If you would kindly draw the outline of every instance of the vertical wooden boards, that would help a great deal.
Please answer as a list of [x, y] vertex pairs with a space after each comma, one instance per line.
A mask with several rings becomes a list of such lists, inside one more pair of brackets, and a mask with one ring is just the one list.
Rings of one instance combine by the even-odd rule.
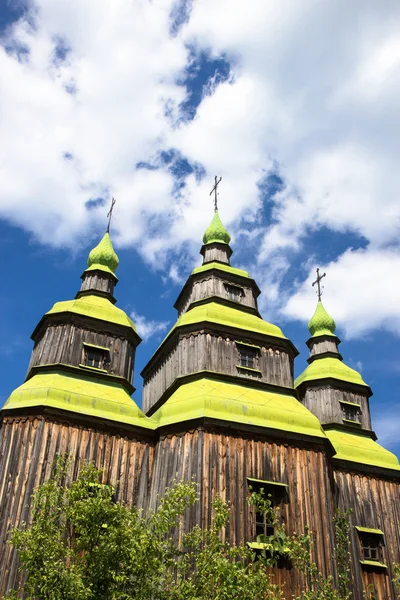
[[118, 499], [127, 504], [146, 508], [153, 446], [143, 441], [95, 430], [91, 428], [75, 426], [41, 417], [5, 417], [0, 430], [0, 596], [17, 583], [19, 575], [16, 554], [7, 543], [10, 529], [25, 520], [29, 519], [29, 506], [33, 490], [50, 476], [57, 456], [67, 454], [71, 459], [70, 479], [75, 479], [83, 462], [93, 461], [98, 468], [104, 469], [104, 480], [118, 485]]
[[342, 424], [344, 416], [340, 401], [342, 401], [360, 405], [360, 422], [363, 429], [371, 430], [371, 422], [368, 397], [367, 393], [356, 392], [339, 388], [336, 388], [331, 385], [320, 385], [307, 388], [301, 400], [305, 407], [318, 417], [322, 424], [333, 423], [337, 423]]
[[[378, 600], [384, 600], [396, 597], [392, 584], [392, 564], [400, 562], [400, 482], [345, 471], [337, 470], [334, 475], [338, 491], [339, 506], [345, 509], [352, 508], [351, 524], [352, 522], [351, 535], [352, 572], [354, 592], [354, 600], [363, 600], [364, 592], [369, 584], [375, 586]], [[383, 560], [387, 566], [387, 570], [364, 567], [359, 564], [362, 557], [360, 539], [354, 526], [358, 526], [382, 530], [384, 534]]]

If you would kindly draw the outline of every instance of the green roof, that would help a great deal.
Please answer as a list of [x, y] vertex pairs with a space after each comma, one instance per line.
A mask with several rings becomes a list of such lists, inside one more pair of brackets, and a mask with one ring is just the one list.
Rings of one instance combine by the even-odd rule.
[[116, 324], [128, 327], [135, 331], [136, 329], [134, 324], [124, 311], [113, 305], [107, 298], [91, 294], [80, 297], [79, 299], [57, 302], [50, 311], [47, 312], [48, 315], [53, 314], [67, 312], [83, 315]]
[[327, 429], [325, 433], [334, 446], [336, 453], [333, 458], [366, 465], [370, 465], [383, 468], [392, 469], [400, 471], [399, 461], [395, 455], [381, 446], [370, 437], [362, 432], [345, 432], [341, 430], [331, 429]]
[[203, 244], [220, 243], [229, 244], [231, 237], [227, 230], [223, 225], [221, 221], [217, 209], [210, 225], [207, 229], [203, 237]]
[[154, 419], [160, 427], [180, 422], [206, 417], [235, 423], [274, 429], [282, 431], [323, 438], [325, 434], [317, 418], [309, 411], [293, 396], [246, 387], [238, 384], [224, 382], [205, 377], [199, 380], [183, 383], [153, 415]]
[[333, 378], [342, 381], [364, 386], [368, 387], [358, 372], [344, 364], [339, 358], [329, 357], [324, 357], [314, 360], [295, 381], [295, 387], [299, 387], [303, 382], [317, 380], [327, 378]]
[[207, 322], [233, 327], [270, 336], [286, 339], [280, 328], [265, 321], [256, 315], [250, 314], [242, 310], [231, 307], [215, 302], [209, 302], [204, 304], [196, 305], [181, 316], [172, 329], [182, 326], [189, 325], [206, 321]]
[[336, 326], [334, 319], [329, 315], [322, 304], [321, 300], [319, 300], [315, 311], [308, 325], [308, 328], [310, 332], [312, 337], [327, 335], [333, 336]]
[[3, 408], [8, 410], [13, 409], [27, 408], [35, 406], [45, 406], [110, 420], [154, 430], [155, 426], [152, 419], [145, 416], [132, 399], [122, 385], [118, 382], [88, 376], [84, 373], [77, 375], [60, 371], [39, 372], [15, 390], [10, 396]]
[[192, 271], [192, 275], [206, 271], [212, 269], [217, 269], [234, 275], [238, 275], [243, 277], [250, 278], [249, 274], [244, 270], [233, 267], [229, 265], [217, 262], [210, 262], [200, 266], [196, 268]]
[[355, 528], [358, 532], [362, 533], [366, 533], [378, 535], [382, 536], [384, 533], [383, 531], [379, 529], [375, 529], [359, 526], [355, 526]]
[[89, 255], [88, 260], [88, 267], [92, 269], [95, 264], [97, 268], [105, 268], [110, 270], [114, 274], [119, 264], [119, 260], [117, 255], [114, 250], [109, 233], [107, 232], [97, 246], [93, 248]]

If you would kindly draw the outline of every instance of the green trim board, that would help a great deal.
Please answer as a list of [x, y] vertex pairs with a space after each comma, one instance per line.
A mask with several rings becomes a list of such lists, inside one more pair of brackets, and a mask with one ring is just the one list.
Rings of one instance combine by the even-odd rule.
[[396, 456], [392, 453], [381, 446], [376, 442], [367, 434], [362, 431], [344, 431], [332, 428], [325, 429], [326, 435], [331, 442], [335, 449], [336, 453], [332, 458], [340, 460], [387, 469], [395, 470], [400, 472], [400, 465]]
[[356, 408], [361, 408], [361, 405], [357, 403], [350, 402], [342, 400], [339, 400], [340, 404], [342, 404], [350, 406]]
[[317, 438], [326, 439], [325, 434], [317, 418], [300, 403], [294, 396], [276, 393], [226, 382], [205, 377], [197, 380], [182, 383], [156, 411], [152, 416], [159, 427], [202, 418], [216, 419], [234, 424], [241, 424], [278, 430]]
[[136, 332], [136, 328], [133, 322], [124, 311], [115, 306], [106, 298], [93, 293], [73, 300], [63, 301], [55, 303], [51, 310], [46, 313], [46, 315], [52, 315], [67, 312], [86, 316], [126, 327]]
[[217, 262], [212, 262], [206, 263], [196, 268], [192, 271], [192, 275], [196, 275], [196, 274], [204, 272], [208, 270], [215, 269], [228, 273], [242, 277], [246, 278], [251, 279], [249, 274], [244, 270], [236, 268], [226, 264]]
[[387, 565], [378, 561], [366, 560], [359, 560], [360, 564], [366, 566], [378, 567], [379, 568], [386, 569], [388, 568]]
[[247, 371], [256, 375], [262, 376], [262, 371], [261, 371], [258, 369], [253, 368], [244, 366], [242, 365], [237, 365], [237, 369]]
[[357, 421], [350, 419], [342, 418], [344, 419], [342, 419], [344, 423], [348, 423], [354, 425], [360, 426], [361, 428], [361, 423], [358, 421]]
[[290, 549], [287, 547], [283, 547], [283, 549], [279, 551], [275, 550], [273, 545], [269, 543], [255, 542], [247, 542], [247, 545], [250, 549], [255, 550], [264, 550], [273, 551], [276, 553], [282, 554], [282, 553], [286, 554], [290, 553]]
[[297, 377], [294, 384], [296, 388], [300, 386], [304, 382], [322, 379], [331, 378], [365, 387], [369, 389], [369, 386], [363, 381], [362, 377], [358, 372], [344, 364], [340, 359], [331, 357], [325, 357], [314, 361], [305, 369], [301, 375]]
[[103, 369], [95, 367], [88, 365], [83, 364], [79, 364], [79, 367], [85, 369], [101, 373], [107, 373], [109, 372], [105, 369]]
[[60, 370], [42, 371], [37, 373], [14, 391], [10, 396], [3, 408], [7, 410], [44, 406], [136, 426], [148, 430], [154, 430], [156, 426], [152, 418], [146, 417], [129, 395], [121, 383], [104, 380], [101, 376], [97, 378], [86, 375], [83, 371], [78, 374]]
[[238, 345], [243, 346], [258, 350], [260, 353], [261, 351], [261, 347], [257, 345], [251, 344], [237, 340], [234, 340], [237, 346]]
[[105, 351], [110, 352], [110, 349], [106, 347], [104, 347], [97, 345], [86, 342], [83, 342], [83, 345], [88, 347], [97, 349]]
[[288, 488], [288, 485], [283, 483], [279, 482], [265, 480], [255, 479], [257, 478], [246, 477], [247, 481], [250, 481], [255, 483], [259, 483], [270, 486], [273, 485], [273, 486], [277, 486], [285, 488]]
[[366, 533], [375, 535], [380, 536], [384, 536], [384, 532], [382, 530], [378, 529], [369, 528], [360, 526], [354, 526], [357, 531], [361, 533]]

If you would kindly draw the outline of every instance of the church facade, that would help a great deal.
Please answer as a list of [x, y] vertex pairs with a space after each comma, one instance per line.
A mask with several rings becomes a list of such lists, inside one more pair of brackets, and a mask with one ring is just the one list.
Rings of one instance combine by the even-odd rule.
[[[216, 211], [202, 241], [203, 264], [193, 270], [176, 301], [177, 321], [141, 373], [144, 380], [142, 410], [132, 401], [135, 352], [140, 339], [130, 318], [115, 305], [118, 260], [108, 232], [90, 254], [79, 292], [73, 300], [58, 302], [42, 318], [32, 334], [34, 346], [25, 382], [13, 392], [0, 413], [0, 594], [14, 587], [19, 579], [17, 555], [7, 543], [10, 528], [27, 519], [32, 491], [50, 475], [57, 455], [70, 455], [73, 478], [84, 461], [91, 461], [104, 470], [104, 480], [118, 485], [118, 500], [145, 509], [153, 507], [174, 479], [197, 480], [200, 500], [190, 514], [190, 524], [209, 525], [212, 499], [217, 494], [230, 503], [231, 517], [226, 534], [232, 543], [253, 543], [261, 527], [248, 505], [249, 485], [262, 486], [279, 505], [288, 535], [309, 526], [314, 536], [313, 555], [322, 574], [335, 576], [333, 517], [337, 508], [351, 508], [351, 571], [354, 600], [361, 600], [368, 585], [374, 584], [379, 599], [394, 599], [392, 564], [400, 562], [400, 466], [396, 457], [377, 443], [368, 409], [371, 390], [358, 373], [343, 363], [334, 321], [327, 313], [320, 299], [309, 325], [309, 366], [294, 381], [294, 360], [298, 352], [280, 328], [263, 320], [258, 310], [259, 287], [246, 271], [231, 266], [230, 237]], [[274, 569], [275, 582], [282, 584], [287, 599], [302, 589], [302, 579], [288, 563]]]

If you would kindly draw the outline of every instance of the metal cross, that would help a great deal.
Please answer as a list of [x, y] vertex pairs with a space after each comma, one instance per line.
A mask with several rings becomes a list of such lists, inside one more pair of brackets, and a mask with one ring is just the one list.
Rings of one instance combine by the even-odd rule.
[[116, 202], [116, 200], [113, 196], [111, 203], [111, 206], [109, 211], [107, 215], [108, 220], [107, 233], [109, 233], [110, 229], [111, 222], [113, 209]]
[[322, 289], [320, 283], [324, 276], [326, 276], [326, 272], [322, 275], [318, 274], [320, 273], [319, 268], [316, 269], [317, 274], [317, 278], [315, 282], [312, 283], [312, 287], [313, 286], [317, 284], [318, 292], [317, 290], [318, 300], [321, 300], [323, 286]]
[[218, 193], [217, 188], [222, 179], [222, 177], [219, 178], [219, 181], [217, 176], [215, 176], [215, 181], [214, 186], [211, 191], [210, 193], [210, 197], [213, 193], [215, 193], [214, 202], [214, 206], [216, 212], [218, 209], [218, 197], [217, 199]]

